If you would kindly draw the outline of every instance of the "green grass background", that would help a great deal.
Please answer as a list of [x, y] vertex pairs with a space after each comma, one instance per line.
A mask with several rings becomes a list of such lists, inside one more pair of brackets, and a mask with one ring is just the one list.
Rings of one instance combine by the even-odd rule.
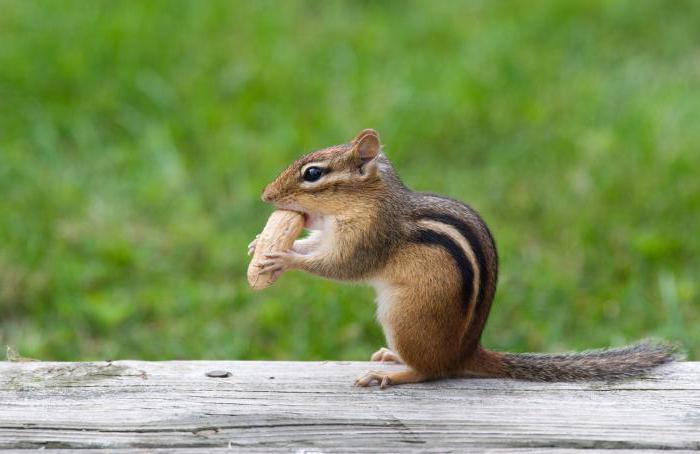
[[330, 282], [290, 271], [271, 289], [254, 294], [246, 285], [246, 247], [272, 210], [258, 199], [263, 186], [299, 154], [350, 139], [363, 127], [377, 128], [398, 171], [409, 186], [460, 198], [478, 209], [490, 225], [499, 245], [502, 275], [484, 343], [496, 349], [554, 351], [618, 345], [651, 335], [678, 341], [697, 359], [700, 333], [700, 1], [454, 1], [410, 2], [46, 1], [0, 0], [0, 340], [26, 356], [59, 360], [122, 358], [165, 359], [364, 359], [383, 342], [370, 289]]

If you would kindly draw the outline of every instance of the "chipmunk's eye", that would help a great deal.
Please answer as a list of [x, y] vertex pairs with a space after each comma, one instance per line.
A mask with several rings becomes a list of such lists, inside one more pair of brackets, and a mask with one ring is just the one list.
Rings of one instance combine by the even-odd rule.
[[308, 182], [313, 182], [318, 181], [321, 177], [325, 173], [323, 168], [313, 166], [308, 168], [304, 172], [303, 179]]

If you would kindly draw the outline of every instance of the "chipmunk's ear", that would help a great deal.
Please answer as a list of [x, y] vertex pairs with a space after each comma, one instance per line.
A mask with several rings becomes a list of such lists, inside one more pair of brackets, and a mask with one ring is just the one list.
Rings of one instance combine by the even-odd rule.
[[379, 137], [376, 131], [372, 129], [365, 129], [359, 133], [351, 143], [353, 156], [363, 163], [370, 161], [378, 155], [381, 147]]

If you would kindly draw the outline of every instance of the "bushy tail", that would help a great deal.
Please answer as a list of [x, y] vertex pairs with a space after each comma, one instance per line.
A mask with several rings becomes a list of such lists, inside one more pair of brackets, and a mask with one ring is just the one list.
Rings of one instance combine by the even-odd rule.
[[481, 376], [509, 378], [536, 381], [569, 381], [603, 379], [621, 379], [641, 376], [658, 366], [681, 359], [677, 347], [668, 343], [646, 340], [625, 347], [593, 350], [572, 353], [556, 354], [527, 353], [521, 354], [501, 353], [478, 349], [469, 365], [470, 370]]

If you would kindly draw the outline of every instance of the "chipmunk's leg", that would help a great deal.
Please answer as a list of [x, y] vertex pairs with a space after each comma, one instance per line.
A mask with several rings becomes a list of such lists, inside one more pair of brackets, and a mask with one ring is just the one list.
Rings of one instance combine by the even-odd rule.
[[379, 384], [380, 388], [383, 389], [393, 385], [416, 383], [422, 382], [427, 380], [427, 377], [411, 369], [398, 372], [392, 372], [370, 371], [366, 373], [355, 381], [355, 386], [362, 387], [368, 387], [375, 383]]
[[291, 250], [281, 252], [274, 252], [264, 254], [265, 259], [256, 265], [260, 268], [259, 274], [271, 274], [273, 279], [276, 279], [287, 270], [292, 269], [300, 268], [299, 264], [304, 262], [305, 255]]
[[273, 252], [264, 254], [266, 260], [262, 261], [258, 265], [261, 269], [260, 274], [264, 274], [271, 273], [274, 280], [285, 271], [291, 269], [300, 269], [312, 272], [313, 267], [316, 262], [323, 262], [322, 257], [320, 258], [314, 254], [321, 242], [321, 231], [314, 230], [305, 238], [294, 241], [292, 248], [286, 251]]
[[292, 248], [291, 247], [292, 251], [296, 252], [300, 254], [307, 254], [313, 251], [320, 245], [322, 232], [319, 230], [311, 230], [308, 236], [304, 238], [294, 241]]
[[371, 361], [387, 362], [391, 362], [402, 363], [402, 361], [398, 355], [394, 352], [387, 348], [383, 347], [371, 355]]
[[328, 265], [327, 259], [323, 256], [312, 252], [304, 254], [297, 252], [292, 249], [282, 252], [273, 252], [264, 254], [265, 259], [258, 264], [260, 274], [271, 274], [274, 280], [284, 272], [291, 269], [299, 269], [310, 273], [332, 278], [334, 274], [325, 271], [332, 271], [333, 267]]

